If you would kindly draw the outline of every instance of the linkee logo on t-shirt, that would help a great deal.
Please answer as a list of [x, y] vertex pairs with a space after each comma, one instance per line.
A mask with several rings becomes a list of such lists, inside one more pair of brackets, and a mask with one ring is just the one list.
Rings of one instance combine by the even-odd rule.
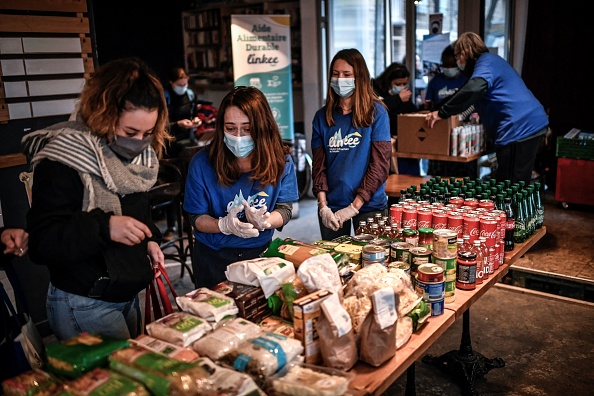
[[349, 150], [356, 147], [360, 142], [361, 134], [358, 132], [354, 132], [343, 137], [341, 129], [339, 129], [329, 140], [328, 144], [329, 152], [334, 153], [345, 150]]
[[[248, 196], [246, 200], [250, 207], [254, 207], [257, 209], [259, 209], [266, 205], [266, 200], [268, 196], [267, 192], [262, 191], [252, 196]], [[227, 213], [233, 208], [242, 205], [244, 198], [242, 190], [240, 190], [233, 200], [230, 201], [227, 205]], [[242, 218], [245, 216], [244, 212], [240, 212], [242, 213], [238, 217]]]

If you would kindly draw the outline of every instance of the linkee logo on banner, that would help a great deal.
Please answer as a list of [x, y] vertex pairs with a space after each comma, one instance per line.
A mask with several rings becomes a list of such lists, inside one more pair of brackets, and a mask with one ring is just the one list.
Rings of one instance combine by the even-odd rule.
[[292, 93], [292, 85], [290, 31], [290, 15], [231, 15], [231, 33], [233, 56], [233, 67], [235, 86], [252, 86], [261, 90], [267, 98], [280, 131], [282, 140], [294, 140]]

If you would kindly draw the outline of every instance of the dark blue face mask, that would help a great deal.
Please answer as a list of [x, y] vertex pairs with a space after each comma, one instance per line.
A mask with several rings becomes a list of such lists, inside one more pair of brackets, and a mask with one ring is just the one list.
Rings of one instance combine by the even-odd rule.
[[111, 150], [119, 156], [129, 161], [135, 158], [143, 152], [151, 143], [153, 139], [153, 136], [149, 136], [143, 139], [137, 139], [129, 137], [116, 135], [113, 141], [108, 144]]

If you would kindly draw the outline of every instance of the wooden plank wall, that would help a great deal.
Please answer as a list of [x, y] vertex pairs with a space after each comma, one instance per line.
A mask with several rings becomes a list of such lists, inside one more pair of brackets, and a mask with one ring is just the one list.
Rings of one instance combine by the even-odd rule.
[[[89, 8], [92, 3], [87, 0], [0, 0], [0, 221], [6, 225], [24, 227], [26, 214], [29, 205], [24, 186], [18, 178], [20, 172], [29, 170], [27, 159], [21, 152], [20, 139], [27, 133], [67, 119], [84, 84], [96, 65], [94, 49], [91, 15]], [[14, 259], [13, 264], [23, 287], [33, 319], [43, 336], [50, 334], [45, 311], [45, 301], [49, 276], [45, 267], [33, 264], [26, 256]], [[0, 280], [11, 293], [11, 287], [6, 279], [4, 271], [0, 271]]]

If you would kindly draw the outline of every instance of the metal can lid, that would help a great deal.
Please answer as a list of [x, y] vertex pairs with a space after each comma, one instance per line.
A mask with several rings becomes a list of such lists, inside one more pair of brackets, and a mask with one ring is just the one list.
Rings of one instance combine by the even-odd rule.
[[404, 229], [403, 231], [403, 235], [406, 236], [411, 236], [418, 235], [418, 231], [413, 229]]
[[425, 227], [421, 227], [423, 228], [419, 228], [418, 231], [421, 234], [430, 234], [434, 232], [434, 230], [433, 228]]
[[462, 251], [458, 252], [458, 257], [467, 260], [475, 260], [477, 256], [475, 252], [469, 251]]
[[374, 235], [370, 234], [359, 234], [361, 235], [356, 235], [352, 237], [352, 240], [355, 241], [360, 241], [358, 242], [366, 241], [368, 242], [374, 239], [375, 237]]
[[411, 253], [411, 254], [422, 255], [429, 255], [431, 254], [431, 250], [425, 247], [414, 247], [409, 249]]

